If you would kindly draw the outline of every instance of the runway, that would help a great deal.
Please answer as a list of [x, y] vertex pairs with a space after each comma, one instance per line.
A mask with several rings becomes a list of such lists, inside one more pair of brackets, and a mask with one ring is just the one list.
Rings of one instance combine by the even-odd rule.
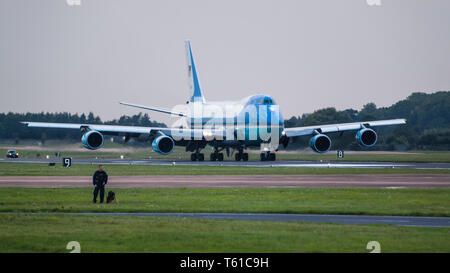
[[[170, 165], [193, 166], [235, 166], [258, 167], [287, 167], [320, 168], [401, 168], [424, 169], [446, 169], [450, 170], [450, 163], [418, 163], [374, 162], [360, 162], [338, 161], [323, 162], [309, 161], [290, 161], [286, 160], [272, 161], [250, 161], [244, 162], [228, 161], [214, 162], [210, 161], [196, 162], [181, 160], [174, 161], [162, 159], [143, 160], [123, 159], [88, 159], [74, 158], [71, 164], [113, 164], [136, 165]], [[57, 158], [45, 159], [30, 159], [24, 158], [12, 159], [0, 158], [0, 162], [36, 163], [52, 163], [61, 164], [62, 160]]]
[[[109, 176], [108, 188], [215, 188], [238, 187], [242, 188], [265, 187], [327, 187], [340, 188], [344, 187], [359, 188], [450, 188], [450, 175], [420, 175], [402, 174], [388, 175], [381, 174], [377, 175], [205, 175], [195, 176], [191, 175], [187, 176], [180, 175], [168, 176], [164, 175], [160, 176]], [[92, 187], [92, 176], [4, 176], [0, 178], [0, 187], [60, 188], [75, 187]]]
[[195, 218], [221, 220], [238, 220], [292, 222], [332, 223], [359, 225], [380, 224], [400, 226], [429, 227], [450, 227], [450, 217], [428, 217], [406, 216], [383, 216], [361, 215], [338, 215], [304, 214], [274, 214], [252, 213], [64, 213], [66, 214], [89, 215], [103, 215], [126, 216], [142, 216], [165, 217], [178, 217]]

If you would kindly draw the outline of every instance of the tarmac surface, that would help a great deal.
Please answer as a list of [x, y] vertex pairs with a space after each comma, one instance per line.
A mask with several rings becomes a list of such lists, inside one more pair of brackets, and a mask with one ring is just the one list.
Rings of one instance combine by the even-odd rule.
[[402, 226], [427, 227], [450, 227], [450, 217], [428, 217], [406, 216], [383, 216], [361, 215], [345, 215], [299, 214], [274, 214], [252, 213], [67, 213], [67, 214], [90, 215], [103, 215], [126, 216], [132, 216], [175, 217], [199, 218], [204, 219], [227, 220], [249, 220], [268, 221], [291, 222], [303, 222], [326, 223], [353, 224], [357, 225], [380, 224]]
[[[396, 174], [390, 175], [378, 174], [376, 175], [220, 175], [184, 176], [180, 175], [170, 176], [109, 176], [108, 188], [178, 188], [182, 187], [195, 188], [203, 187], [210, 188], [241, 187], [344, 187], [359, 188], [364, 187], [387, 188], [450, 188], [450, 175], [441, 175], [425, 174], [421, 175], [403, 174]], [[62, 188], [69, 187], [92, 187], [92, 176], [4, 176], [0, 178], [0, 187]]]
[[[196, 162], [181, 160], [174, 161], [162, 159], [143, 160], [121, 159], [86, 159], [74, 158], [71, 164], [114, 164], [137, 165], [172, 165], [201, 166], [236, 166], [259, 167], [300, 167], [323, 168], [402, 168], [425, 169], [450, 169], [450, 163], [418, 163], [374, 162], [359, 162], [337, 161], [327, 162], [305, 161], [290, 161], [286, 160], [272, 161], [250, 161], [244, 162], [228, 161], [214, 162], [210, 161]], [[0, 162], [36, 163], [50, 163], [62, 164], [62, 158], [40, 159], [33, 159], [22, 158], [14, 159], [0, 158]]]

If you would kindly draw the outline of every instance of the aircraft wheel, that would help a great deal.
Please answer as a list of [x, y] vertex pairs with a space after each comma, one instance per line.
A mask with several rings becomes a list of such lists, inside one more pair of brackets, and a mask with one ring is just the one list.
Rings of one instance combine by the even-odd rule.
[[235, 159], [236, 161], [240, 161], [241, 159], [241, 153], [236, 153], [235, 155]]
[[268, 160], [271, 161], [275, 161], [276, 159], [276, 154], [274, 153], [270, 153], [268, 157]]
[[216, 153], [211, 153], [210, 157], [210, 161], [216, 161], [217, 160]]
[[266, 153], [260, 153], [260, 161], [266, 161], [267, 158]]
[[197, 159], [196, 155], [197, 154], [193, 153], [191, 155], [191, 161], [196, 161]]
[[199, 153], [197, 157], [198, 161], [204, 161], [204, 154], [203, 153]]
[[244, 161], [248, 161], [248, 153], [243, 153], [242, 156], [242, 160]]
[[224, 156], [223, 153], [218, 153], [218, 159], [217, 157], [218, 161], [223, 161], [224, 160]]

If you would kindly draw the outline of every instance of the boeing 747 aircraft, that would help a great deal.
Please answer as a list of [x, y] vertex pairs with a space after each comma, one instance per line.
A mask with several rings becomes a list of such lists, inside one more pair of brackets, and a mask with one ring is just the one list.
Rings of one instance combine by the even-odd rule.
[[285, 148], [293, 137], [302, 136], [311, 136], [309, 143], [311, 148], [318, 153], [324, 153], [330, 151], [332, 141], [327, 134], [348, 131], [356, 131], [355, 136], [357, 143], [365, 147], [371, 147], [377, 143], [377, 133], [371, 128], [379, 126], [406, 124], [406, 119], [380, 120], [338, 124], [317, 125], [304, 127], [284, 128], [284, 122], [279, 107], [271, 96], [262, 94], [253, 95], [234, 102], [207, 102], [201, 89], [192, 53], [190, 42], [186, 40], [187, 63], [191, 97], [186, 103], [175, 107], [170, 110], [122, 102], [123, 105], [169, 114], [177, 118], [173, 126], [169, 128], [83, 124], [35, 122], [22, 122], [30, 127], [68, 129], [79, 130], [81, 134], [81, 142], [85, 148], [93, 150], [101, 148], [104, 142], [104, 135], [124, 136], [126, 141], [132, 137], [146, 136], [151, 141], [153, 150], [158, 153], [164, 155], [170, 154], [175, 146], [184, 146], [187, 152], [192, 152], [191, 161], [204, 161], [204, 154], [200, 151], [209, 145], [214, 149], [210, 156], [211, 161], [224, 161], [223, 150], [230, 157], [233, 153], [236, 161], [248, 161], [248, 154], [244, 151], [250, 147], [260, 147], [260, 161], [275, 160], [275, 154], [280, 144]]

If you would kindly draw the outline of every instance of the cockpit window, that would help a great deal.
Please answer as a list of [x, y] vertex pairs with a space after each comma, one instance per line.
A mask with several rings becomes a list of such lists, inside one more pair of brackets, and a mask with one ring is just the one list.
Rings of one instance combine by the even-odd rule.
[[271, 98], [267, 97], [265, 97], [263, 101], [263, 104], [273, 104], [273, 100]]
[[270, 97], [264, 97], [259, 100], [259, 104], [274, 104], [274, 102], [272, 98]]
[[270, 96], [266, 96], [256, 95], [258, 96], [254, 96], [246, 103], [251, 104], [268, 105], [276, 104], [276, 103]]

